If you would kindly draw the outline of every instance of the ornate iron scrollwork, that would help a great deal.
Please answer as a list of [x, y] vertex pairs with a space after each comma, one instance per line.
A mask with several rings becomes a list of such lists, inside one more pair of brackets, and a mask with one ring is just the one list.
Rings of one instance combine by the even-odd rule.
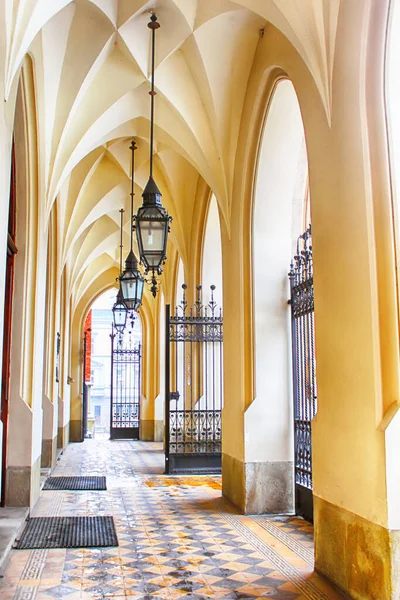
[[126, 437], [137, 436], [139, 431], [141, 380], [140, 376], [141, 366], [141, 348], [140, 344], [135, 344], [133, 340], [132, 330], [128, 329], [123, 334], [115, 333], [111, 334], [112, 342], [112, 366], [111, 409], [111, 437], [124, 437], [124, 432], [126, 432]]
[[295, 447], [295, 483], [312, 491], [312, 451], [311, 422], [316, 413], [317, 407], [317, 394], [315, 360], [314, 319], [314, 291], [311, 225], [307, 230], [298, 238], [297, 251], [291, 264], [289, 275], [291, 294], [290, 300], [292, 319], [292, 355], [293, 377]]
[[175, 316], [171, 316], [170, 323], [170, 342], [216, 342], [218, 343], [223, 341], [223, 326], [222, 307], [218, 308], [217, 304], [214, 299], [215, 285], [210, 286], [211, 294], [211, 300], [204, 306], [202, 302], [202, 285], [197, 286], [197, 299], [193, 307], [188, 308], [188, 304], [186, 300], [186, 292], [187, 286], [183, 283], [183, 296], [182, 300], [176, 307], [176, 312]]
[[183, 298], [176, 308], [175, 315], [169, 316], [168, 323], [169, 341], [172, 355], [171, 384], [179, 391], [169, 392], [170, 400], [168, 414], [167, 443], [167, 469], [172, 469], [171, 462], [183, 469], [187, 468], [192, 471], [205, 469], [212, 456], [212, 469], [219, 469], [220, 462], [222, 435], [222, 364], [223, 321], [222, 310], [214, 299], [215, 286], [210, 286], [210, 299], [205, 304], [202, 299], [202, 286], [197, 286], [197, 297], [193, 306], [189, 308], [186, 296], [187, 285], [183, 285]]

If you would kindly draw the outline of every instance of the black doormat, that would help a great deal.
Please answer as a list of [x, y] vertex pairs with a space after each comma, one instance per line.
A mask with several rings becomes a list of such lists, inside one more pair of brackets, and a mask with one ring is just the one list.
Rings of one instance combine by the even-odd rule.
[[40, 517], [28, 519], [27, 524], [21, 536], [16, 545], [16, 549], [40, 549], [63, 548], [74, 548], [97, 547], [118, 546], [118, 541], [115, 528], [114, 521], [112, 516], [101, 516], [97, 517]]
[[56, 490], [83, 491], [89, 491], [106, 490], [106, 476], [71, 476], [69, 477], [49, 477], [46, 481], [43, 490], [47, 491]]

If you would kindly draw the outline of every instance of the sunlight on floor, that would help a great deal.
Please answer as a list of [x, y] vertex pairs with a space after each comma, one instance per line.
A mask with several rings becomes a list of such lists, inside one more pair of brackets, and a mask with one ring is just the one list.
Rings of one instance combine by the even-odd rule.
[[301, 519], [293, 517], [242, 516], [221, 496], [221, 478], [217, 476], [185, 476], [174, 477], [162, 475], [164, 457], [161, 444], [124, 441], [88, 440], [81, 444], [71, 444], [60, 458], [53, 475], [106, 475], [108, 491], [72, 492], [44, 491], [32, 516], [113, 515], [120, 545], [114, 548], [105, 548], [14, 551], [4, 577], [0, 583], [0, 600], [24, 600], [132, 598], [146, 600], [152, 598], [220, 599], [273, 598], [281, 600], [338, 600], [343, 597], [313, 571], [313, 527]]

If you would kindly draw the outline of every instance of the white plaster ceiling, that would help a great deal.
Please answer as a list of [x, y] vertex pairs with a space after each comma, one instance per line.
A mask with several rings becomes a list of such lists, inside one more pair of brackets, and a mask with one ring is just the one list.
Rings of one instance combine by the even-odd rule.
[[[118, 262], [119, 208], [129, 205], [129, 142], [134, 135], [138, 145], [136, 156], [136, 205], [148, 177], [150, 31], [146, 26], [152, 9], [156, 10], [161, 26], [157, 33], [156, 76], [155, 178], [162, 192], [164, 205], [173, 216], [172, 244], [184, 259], [188, 257], [198, 183], [204, 180], [216, 196], [222, 215], [228, 216], [238, 135], [246, 89], [262, 28], [269, 22], [282, 31], [298, 51], [313, 76], [329, 116], [334, 49], [340, 0], [6, 0], [7, 52], [6, 91], [10, 91], [25, 55], [29, 51], [34, 63], [38, 118], [41, 196], [44, 200], [47, 214], [57, 202], [62, 263], [69, 266], [72, 287], [81, 295], [100, 271]], [[126, 226], [125, 245], [129, 240]]]

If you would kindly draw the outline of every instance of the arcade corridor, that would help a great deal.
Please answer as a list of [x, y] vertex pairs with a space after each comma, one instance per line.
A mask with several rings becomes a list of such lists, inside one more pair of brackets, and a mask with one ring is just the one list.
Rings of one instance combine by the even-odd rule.
[[[0, 6], [0, 356], [2, 375], [0, 399], [0, 600], [36, 600], [119, 597], [146, 598], [264, 598], [328, 600], [337, 596], [330, 584], [353, 600], [400, 600], [400, 0], [2, 0]], [[107, 491], [42, 491], [44, 475], [107, 475]], [[86, 524], [110, 524], [112, 535], [99, 550], [101, 540], [78, 539], [75, 550], [56, 550], [55, 523], [86, 533]], [[44, 550], [12, 550], [4, 578], [1, 565], [26, 518], [41, 515], [78, 517], [31, 524], [45, 534], [26, 548], [48, 547]], [[182, 475], [195, 472], [221, 473], [220, 478]], [[127, 441], [102, 441], [96, 435]], [[98, 305], [105, 293], [110, 303]], [[160, 443], [165, 441], [165, 466]]]
[[219, 598], [275, 598], [281, 600], [338, 600], [344, 598], [313, 572], [312, 527], [297, 518], [239, 516], [231, 504], [221, 498], [220, 478], [204, 476], [174, 478], [163, 476], [163, 456], [161, 444], [129, 441], [111, 442], [91, 440], [69, 446], [58, 462], [54, 475], [106, 474], [108, 491], [104, 492], [42, 492], [33, 516], [114, 515], [120, 547], [98, 549], [13, 551], [4, 577], [0, 583], [0, 600], [25, 600], [129, 598], [136, 599]]

